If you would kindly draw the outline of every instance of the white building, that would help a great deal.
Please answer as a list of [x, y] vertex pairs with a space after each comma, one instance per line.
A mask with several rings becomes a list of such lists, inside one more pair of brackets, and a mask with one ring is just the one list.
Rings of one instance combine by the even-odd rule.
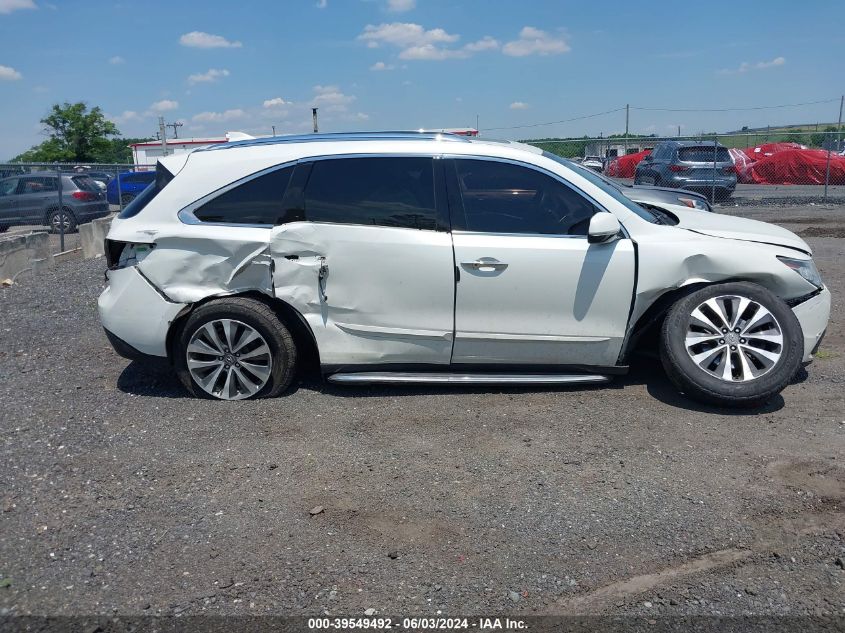
[[[131, 144], [134, 165], [137, 171], [153, 170], [157, 161], [164, 156], [164, 148], [159, 140]], [[228, 133], [225, 137], [205, 138], [190, 138], [180, 139], [176, 138], [167, 140], [166, 145], [166, 151], [168, 155], [185, 153], [202, 146], [228, 142]]]

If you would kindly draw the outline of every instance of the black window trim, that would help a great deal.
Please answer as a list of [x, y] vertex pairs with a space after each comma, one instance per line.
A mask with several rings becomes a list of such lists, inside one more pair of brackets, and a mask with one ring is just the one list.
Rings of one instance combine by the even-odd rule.
[[[489, 235], [511, 237], [539, 237], [555, 239], [578, 239], [587, 240], [588, 235], [582, 235], [535, 233], [505, 233], [486, 231], [473, 231], [467, 229], [465, 210], [458, 180], [456, 160], [463, 159], [505, 163], [529, 169], [550, 177], [573, 191], [588, 201], [601, 212], [612, 213], [603, 205], [556, 173], [534, 164], [509, 158], [467, 154], [450, 154], [442, 156], [446, 162], [448, 197], [452, 221], [452, 231], [456, 233], [479, 235]], [[623, 225], [622, 230], [627, 240], [629, 236]]]

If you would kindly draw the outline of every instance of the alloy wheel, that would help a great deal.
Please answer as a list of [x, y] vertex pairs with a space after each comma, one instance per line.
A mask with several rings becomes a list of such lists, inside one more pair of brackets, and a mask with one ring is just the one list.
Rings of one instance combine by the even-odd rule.
[[705, 300], [691, 312], [685, 339], [685, 346], [690, 357], [699, 368], [716, 378], [729, 382], [747, 382], [758, 378], [769, 372], [780, 360], [784, 351], [784, 338], [782, 329], [776, 318], [767, 308], [757, 301], [739, 295], [724, 295]]
[[229, 319], [217, 319], [204, 324], [193, 333], [187, 346], [186, 356], [187, 366], [193, 381], [207, 393], [216, 398], [227, 400], [239, 400], [255, 395], [266, 385], [271, 376], [273, 360], [270, 348], [263, 336], [254, 328], [240, 321]]

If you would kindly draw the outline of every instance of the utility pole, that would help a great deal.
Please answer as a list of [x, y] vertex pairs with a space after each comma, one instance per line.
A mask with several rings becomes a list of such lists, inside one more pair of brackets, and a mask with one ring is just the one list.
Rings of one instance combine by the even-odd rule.
[[166, 128], [163, 116], [159, 116], [159, 132], [161, 141], [162, 153], [163, 157], [168, 155], [167, 151]]
[[628, 144], [629, 122], [629, 104], [626, 104], [626, 108], [625, 131], [625, 154], [628, 155]]
[[272, 135], [275, 136], [276, 136], [276, 126], [274, 125], [272, 125]]
[[479, 116], [477, 113], [476, 118], [476, 131], [480, 136], [479, 123]]
[[318, 133], [318, 108], [313, 106], [312, 111], [313, 127], [313, 131], [314, 133]]
[[179, 122], [174, 122], [176, 123], [166, 124], [166, 127], [172, 127], [174, 131], [174, 138], [178, 140], [178, 128], [183, 126], [183, 123]]
[[[831, 135], [826, 134], [828, 137], [828, 147], [825, 178], [823, 199], [827, 199], [830, 171], [831, 153], [835, 142], [829, 139]], [[839, 143], [843, 111], [843, 105], [845, 105], [845, 94], [841, 98], [840, 103], [839, 116], [837, 126], [835, 143], [838, 151], [839, 147]]]
[[681, 135], [681, 125], [678, 125], [678, 137], [682, 136]]

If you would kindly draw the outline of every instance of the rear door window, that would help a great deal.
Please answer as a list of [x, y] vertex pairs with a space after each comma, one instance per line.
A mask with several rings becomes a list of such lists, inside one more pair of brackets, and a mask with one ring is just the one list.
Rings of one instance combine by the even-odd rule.
[[18, 189], [18, 194], [38, 194], [58, 191], [57, 180], [55, 177], [25, 177], [20, 179], [20, 183]]
[[434, 187], [433, 159], [429, 157], [364, 157], [315, 161], [305, 191], [305, 214], [308, 221], [431, 230], [437, 229]]
[[236, 224], [265, 225], [271, 226], [284, 223], [291, 220], [287, 217], [284, 201], [284, 195], [290, 181], [294, 166], [288, 166], [253, 178], [223, 193], [195, 210], [193, 214], [199, 221], [206, 222]]
[[[714, 162], [714, 147], [701, 146], [703, 147], [683, 147], [678, 149], [678, 157], [680, 161], [689, 162]], [[715, 150], [716, 162], [731, 162], [730, 154], [725, 147], [720, 147]]]

